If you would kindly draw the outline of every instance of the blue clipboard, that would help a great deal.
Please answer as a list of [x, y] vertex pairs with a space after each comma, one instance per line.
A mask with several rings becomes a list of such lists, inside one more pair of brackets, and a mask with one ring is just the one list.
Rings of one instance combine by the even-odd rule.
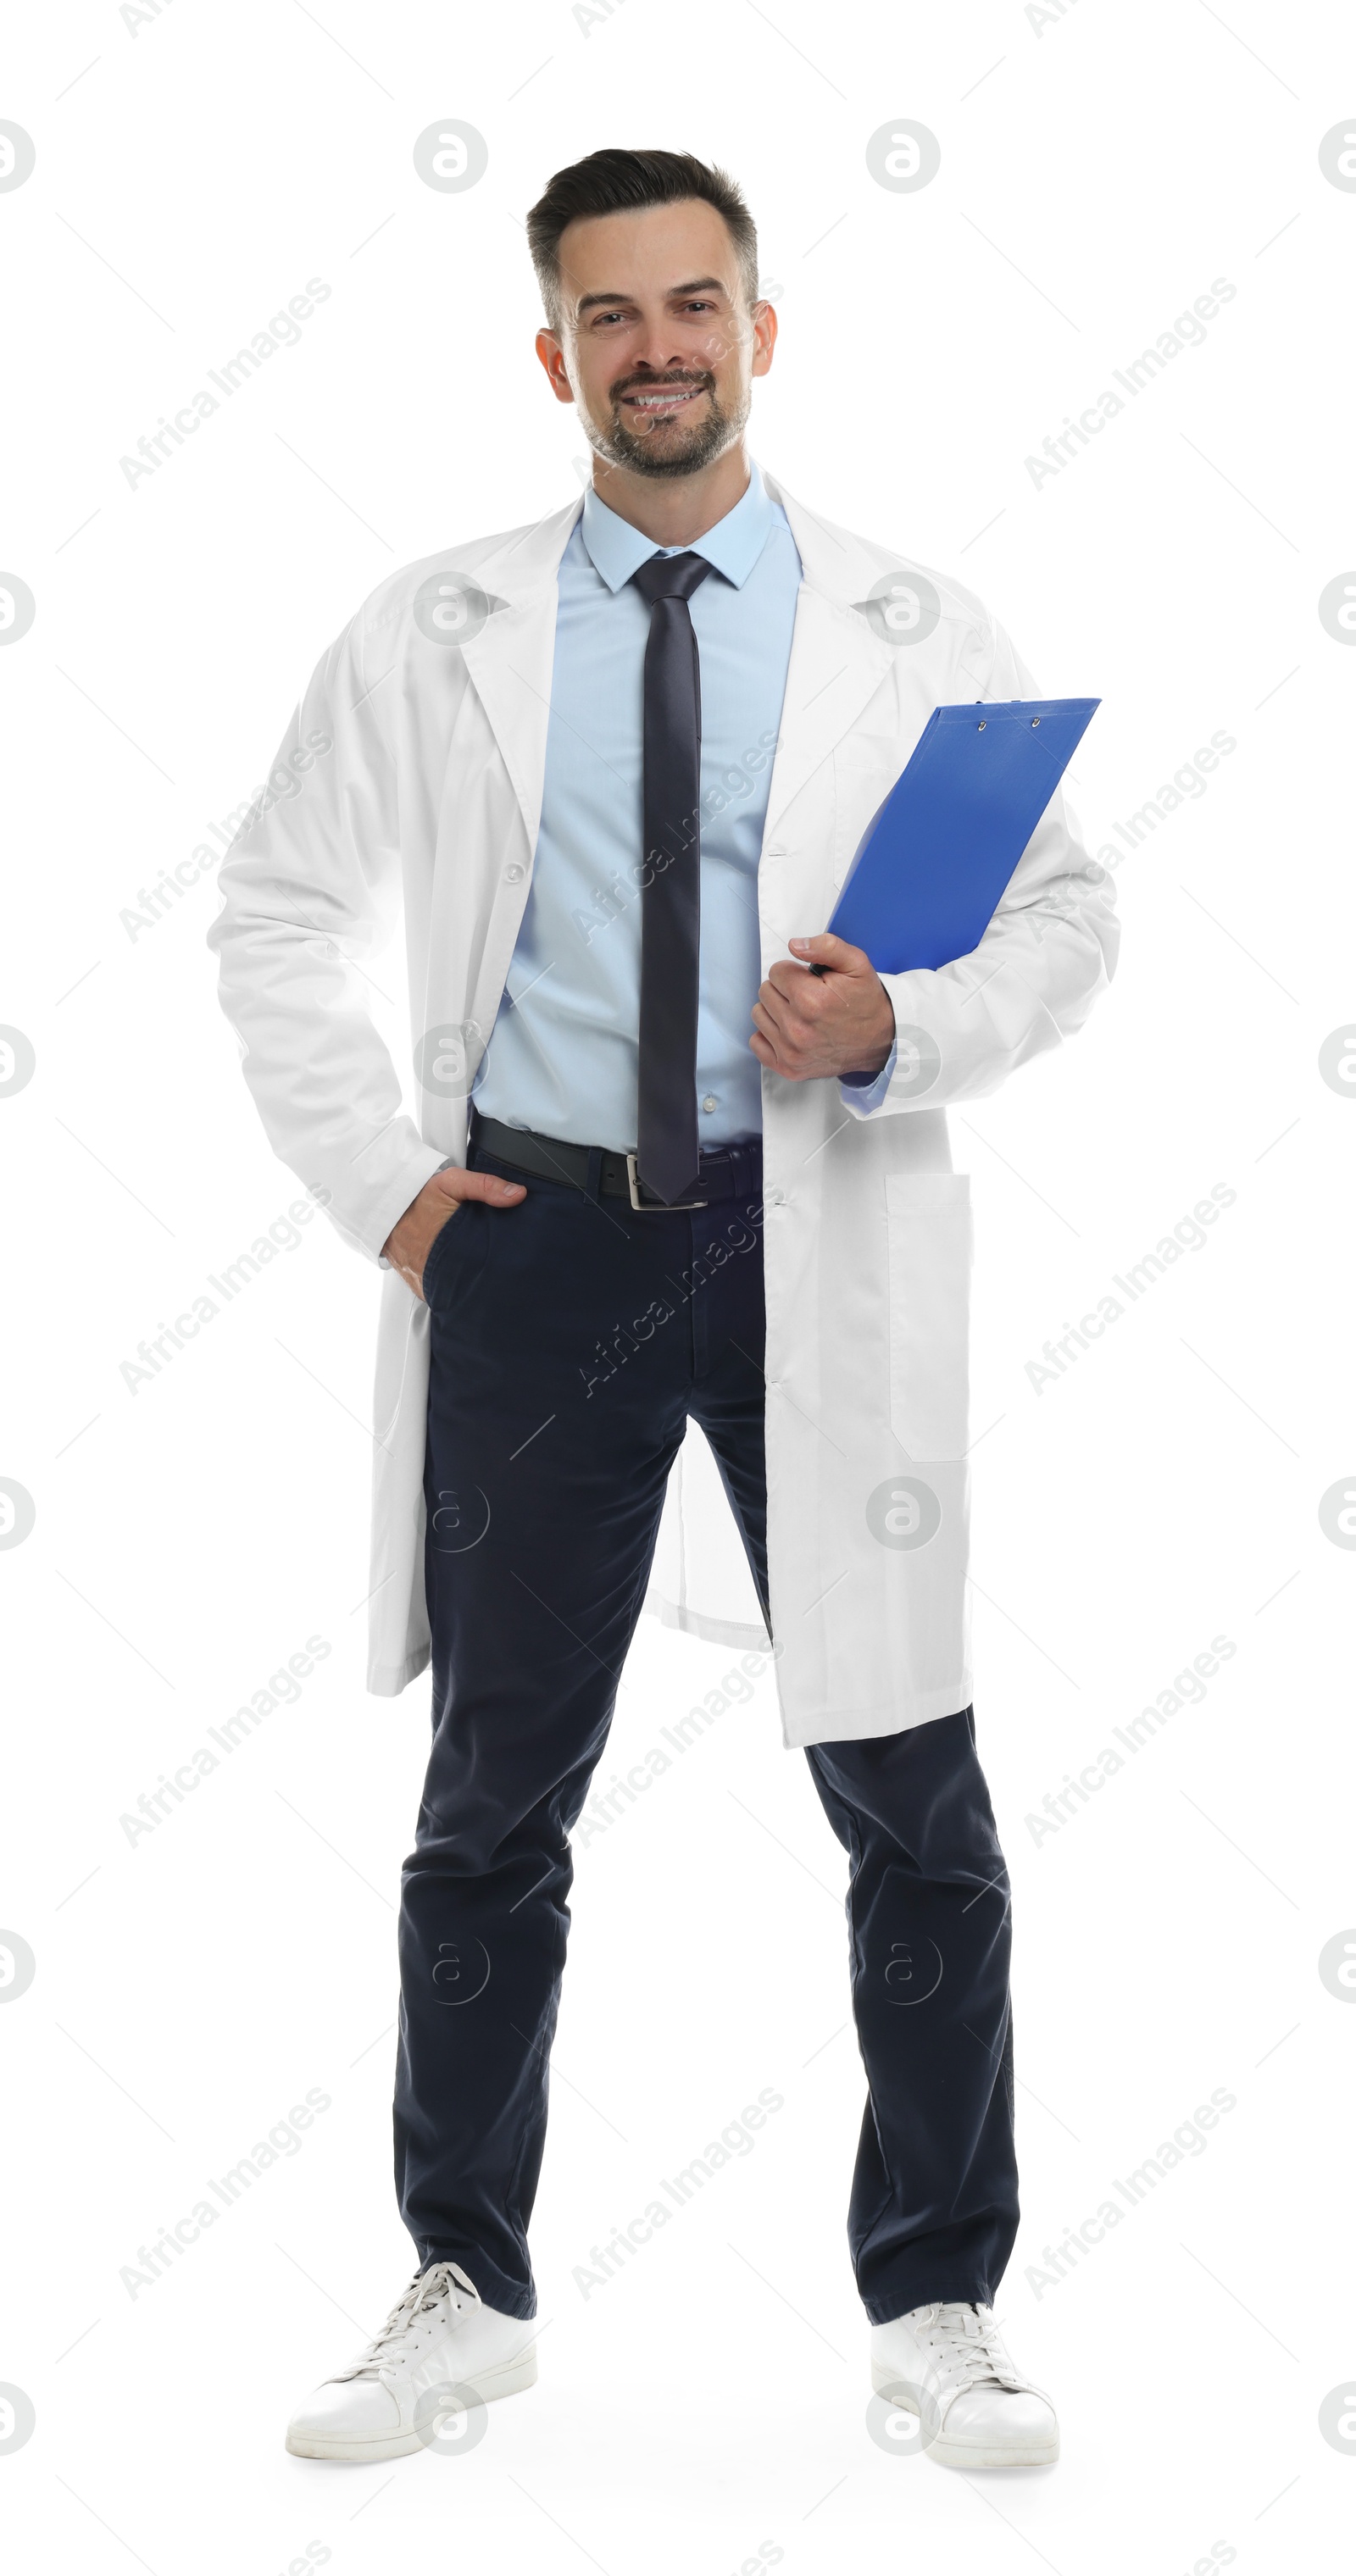
[[1082, 698], [938, 706], [932, 711], [907, 765], [866, 828], [828, 926], [833, 933], [865, 951], [879, 973], [940, 966], [971, 953], [977, 946], [1101, 699]]

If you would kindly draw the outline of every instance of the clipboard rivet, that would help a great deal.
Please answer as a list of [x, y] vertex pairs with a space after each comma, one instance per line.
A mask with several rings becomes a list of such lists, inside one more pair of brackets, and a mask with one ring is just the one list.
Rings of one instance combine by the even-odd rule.
[[987, 720], [980, 720], [977, 730], [982, 730], [986, 729]]
[[1041, 720], [1037, 718], [1032, 720], [1032, 730], [1039, 726]]

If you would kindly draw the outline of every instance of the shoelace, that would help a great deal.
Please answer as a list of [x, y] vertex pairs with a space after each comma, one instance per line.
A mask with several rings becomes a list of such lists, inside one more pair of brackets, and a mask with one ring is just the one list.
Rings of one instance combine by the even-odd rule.
[[445, 2260], [417, 2273], [364, 2354], [346, 2369], [334, 2375], [337, 2379], [348, 2380], [363, 2376], [379, 2377], [384, 2369], [395, 2366], [403, 2356], [401, 2349], [409, 2335], [417, 2330], [419, 2319], [437, 2307], [442, 2299], [451, 2295], [453, 2308], [459, 2308], [464, 2302], [453, 2294], [454, 2282], [476, 2308], [481, 2304], [480, 2293], [457, 2263]]
[[933, 2356], [949, 2396], [981, 2384], [998, 2385], [1009, 2391], [1028, 2390], [1031, 2385], [1017, 2372], [1005, 2350], [997, 2324], [990, 2310], [986, 2319], [977, 2307], [958, 2303], [941, 2303], [917, 2322], [917, 2341]]

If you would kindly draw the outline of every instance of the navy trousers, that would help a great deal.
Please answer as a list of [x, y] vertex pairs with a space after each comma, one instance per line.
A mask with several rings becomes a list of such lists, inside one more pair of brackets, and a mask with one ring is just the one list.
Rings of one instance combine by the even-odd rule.
[[[437, 1236], [423, 1280], [432, 1326], [426, 1465], [426, 1590], [432, 1638], [433, 1742], [414, 1850], [403, 1870], [394, 2161], [400, 2209], [422, 2263], [456, 2259], [492, 2308], [528, 2319], [537, 2307], [526, 2238], [546, 2137], [548, 2063], [567, 1945], [571, 1834], [605, 1745], [621, 1670], [646, 1588], [668, 1473], [690, 1415], [710, 1441], [766, 1608], [761, 1177], [757, 1147], [731, 1168], [741, 1193], [694, 1212], [634, 1213], [625, 1200], [525, 1176], [472, 1144], [472, 1163], [526, 1181], [527, 1198], [506, 1210], [466, 1201]], [[868, 2088], [847, 2224], [858, 2288], [875, 2323], [934, 2299], [992, 2301], [1017, 2233], [1007, 1879], [968, 1709], [891, 1737], [808, 1747], [807, 1762], [831, 1826], [849, 1855], [848, 1931], [853, 2007]]]

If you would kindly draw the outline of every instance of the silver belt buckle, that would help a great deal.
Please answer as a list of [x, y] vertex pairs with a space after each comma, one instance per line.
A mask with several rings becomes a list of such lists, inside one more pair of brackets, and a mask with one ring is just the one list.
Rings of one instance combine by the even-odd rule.
[[626, 1158], [630, 1203], [635, 1211], [643, 1213], [666, 1213], [705, 1208], [710, 1204], [706, 1199], [696, 1199], [684, 1202], [673, 1203], [672, 1207], [643, 1201], [639, 1195], [638, 1153], [627, 1153]]

